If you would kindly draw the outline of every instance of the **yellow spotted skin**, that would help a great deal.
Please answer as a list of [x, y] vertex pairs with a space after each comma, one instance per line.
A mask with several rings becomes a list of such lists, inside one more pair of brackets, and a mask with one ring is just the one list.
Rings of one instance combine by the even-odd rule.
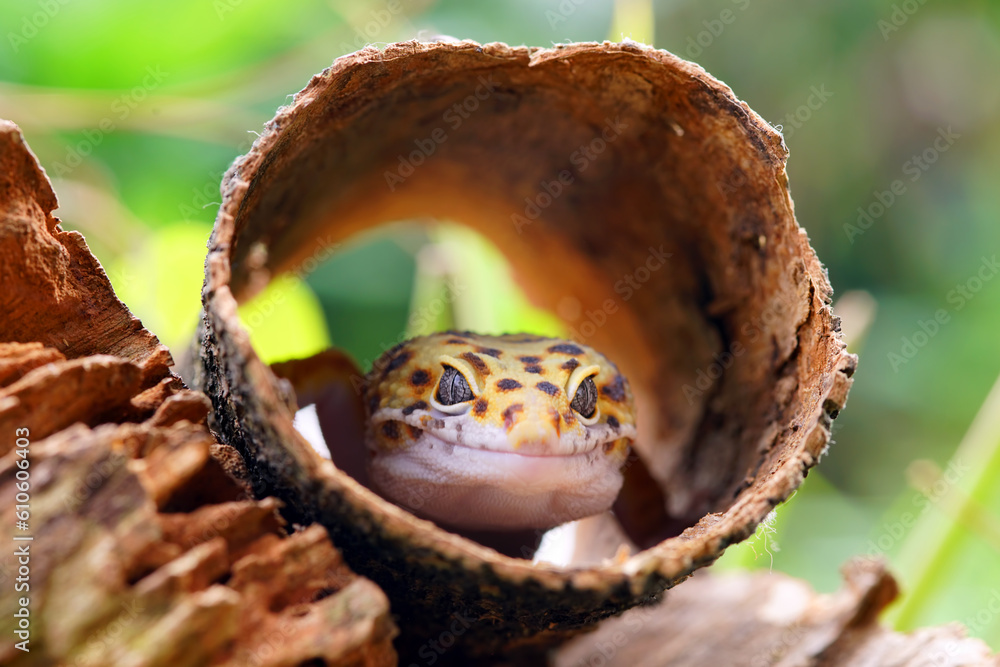
[[[567, 384], [574, 369], [597, 365], [600, 370], [593, 378], [598, 390], [598, 422], [612, 426], [634, 425], [634, 403], [628, 383], [613, 363], [590, 347], [567, 340], [518, 334], [487, 336], [464, 332], [443, 332], [413, 339], [396, 346], [377, 361], [366, 382], [366, 402], [369, 416], [386, 409], [400, 409], [411, 414], [427, 412], [443, 371], [442, 357], [450, 357], [467, 363], [479, 381], [468, 417], [477, 422], [510, 431], [523, 420], [539, 417], [548, 421], [559, 435], [580, 428], [579, 416], [569, 407], [573, 396], [567, 396]], [[391, 427], [375, 432], [380, 447], [389, 448], [404, 446], [409, 437], [407, 429], [399, 428], [397, 435]], [[544, 416], [526, 413], [527, 404], [545, 404]], [[434, 428], [436, 417], [423, 413], [419, 423], [426, 428]], [[614, 442], [614, 448], [620, 449], [628, 445], [624, 438]]]
[[[629, 384], [610, 360], [589, 346], [567, 340], [522, 334], [490, 336], [450, 331], [408, 340], [385, 353], [375, 364], [365, 381], [366, 439], [376, 489], [399, 504], [434, 518], [474, 528], [546, 527], [608, 509], [622, 483], [620, 469], [636, 434], [634, 401]], [[439, 403], [439, 381], [449, 365], [459, 371], [471, 390], [472, 398], [452, 407]], [[571, 407], [575, 392], [590, 377], [597, 389], [596, 411], [583, 416]]]

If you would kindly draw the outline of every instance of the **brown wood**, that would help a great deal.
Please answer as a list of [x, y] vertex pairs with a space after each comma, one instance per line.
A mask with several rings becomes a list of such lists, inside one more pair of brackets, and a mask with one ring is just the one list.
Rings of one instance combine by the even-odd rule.
[[[206, 266], [205, 317], [194, 381], [213, 401], [212, 427], [246, 458], [256, 494], [281, 496], [289, 520], [325, 524], [337, 542], [349, 544], [348, 563], [386, 589], [401, 620], [401, 648], [408, 657], [458, 614], [475, 620], [458, 641], [456, 652], [476, 656], [559, 641], [606, 617], [661, 594], [747, 536], [773, 507], [791, 494], [828, 445], [830, 423], [844, 405], [856, 363], [841, 339], [825, 272], [793, 215], [784, 166], [787, 150], [779, 134], [700, 67], [638, 44], [575, 44], [539, 49], [492, 44], [412, 42], [351, 53], [317, 76], [269, 124], [250, 152], [228, 171]], [[630, 380], [639, 407], [638, 451], [647, 474], [630, 475], [627, 489], [623, 523], [642, 544], [663, 540], [623, 561], [569, 571], [509, 558], [418, 519], [383, 500], [318, 458], [295, 430], [283, 383], [256, 355], [236, 315], [236, 307], [281, 271], [308, 272], [348, 235], [389, 220], [427, 217], [460, 221], [490, 237], [510, 258], [534, 301], [556, 312], [569, 299], [587, 318], [566, 324], [618, 363]], [[560, 194], [548, 192], [563, 173]]]
[[[106, 277], [78, 234], [63, 232], [50, 211], [57, 205], [51, 187], [14, 125], [0, 120], [0, 364], [0, 520], [8, 540], [0, 557], [0, 663], [7, 665], [265, 665], [273, 667], [316, 663], [378, 667], [397, 664], [392, 640], [396, 632], [383, 591], [348, 568], [320, 525], [289, 534], [275, 498], [254, 499], [211, 455], [227, 451], [204, 425], [211, 405], [204, 395], [187, 389], [169, 369], [170, 354], [114, 296]], [[28, 652], [17, 648], [20, 598], [29, 598]], [[28, 505], [27, 529], [17, 528], [17, 504]], [[18, 578], [31, 589], [15, 591]]]
[[[472, 44], [410, 44], [356, 53], [317, 77], [273, 123], [254, 150], [225, 179], [226, 196], [209, 256], [208, 313], [196, 392], [169, 371], [170, 354], [114, 296], [106, 277], [80, 236], [60, 229], [54, 192], [14, 124], [0, 120], [0, 519], [13, 528], [20, 455], [13, 429], [27, 428], [30, 493], [30, 535], [30, 654], [15, 648], [18, 563], [9, 548], [0, 557], [0, 662], [6, 665], [395, 665], [446, 664], [661, 665], [999, 665], [1000, 660], [954, 625], [901, 634], [879, 627], [876, 616], [896, 594], [895, 584], [879, 562], [851, 563], [843, 591], [823, 597], [784, 575], [697, 575], [662, 595], [751, 531], [770, 509], [793, 491], [827, 444], [830, 424], [845, 402], [856, 360], [845, 352], [829, 307], [829, 284], [790, 211], [780, 138], [726, 89], [692, 64], [633, 45], [572, 45], [544, 51]], [[256, 356], [235, 319], [233, 293], [248, 294], [304, 253], [319, 258], [337, 237], [389, 214], [322, 195], [344, 175], [326, 152], [351, 149], [344, 169], [377, 182], [424, 121], [470, 93], [494, 69], [503, 86], [464, 140], [456, 134], [440, 162], [391, 205], [407, 212], [462, 213], [523, 260], [542, 250], [519, 247], [502, 216], [491, 218], [482, 201], [508, 212], [561, 155], [560, 140], [585, 138], [604, 112], [630, 113], [642, 133], [609, 147], [610, 172], [594, 164], [601, 176], [532, 223], [537, 243], [573, 282], [533, 284], [540, 302], [570, 293], [593, 309], [591, 292], [642, 260], [647, 243], [675, 243], [677, 262], [643, 287], [598, 334], [641, 368], [634, 382], [650, 420], [627, 505], [657, 511], [632, 518], [636, 535], [682, 532], [637, 555], [604, 566], [566, 570], [503, 557], [391, 506], [316, 458], [290, 427], [294, 397]], [[737, 340], [746, 346], [719, 380], [688, 405], [683, 388]], [[604, 180], [615, 184], [615, 235], [600, 208]], [[507, 140], [522, 157], [501, 152], [484, 172], [471, 168], [498, 147], [490, 138]], [[365, 170], [349, 160], [377, 157]], [[661, 596], [663, 604], [626, 609]], [[251, 256], [238, 272], [231, 258]], [[282, 189], [302, 185], [301, 197]]]
[[844, 586], [832, 595], [817, 595], [803, 582], [778, 573], [759, 572], [754, 574], [701, 572], [668, 594], [665, 603], [657, 607], [637, 608], [605, 623], [595, 632], [567, 643], [555, 656], [552, 667], [664, 667], [701, 667], [707, 665], [842, 667], [868, 665], [914, 667], [926, 665], [996, 667], [1000, 661], [981, 640], [969, 638], [958, 624], [924, 629], [905, 635], [878, 626], [877, 615], [897, 596], [897, 586], [881, 561], [856, 559], [844, 566]]

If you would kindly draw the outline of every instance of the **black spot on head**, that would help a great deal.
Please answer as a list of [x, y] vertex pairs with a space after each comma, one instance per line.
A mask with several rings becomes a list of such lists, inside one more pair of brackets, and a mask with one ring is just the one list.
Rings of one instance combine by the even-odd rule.
[[488, 400], [484, 398], [477, 398], [474, 404], [473, 409], [474, 413], [479, 416], [483, 415], [487, 411], [488, 407]]
[[395, 345], [380, 356], [373, 364], [372, 369], [372, 373], [378, 373], [383, 380], [391, 369], [390, 366], [393, 362], [399, 351], [404, 349], [405, 342]]
[[562, 364], [561, 367], [563, 369], [571, 372], [577, 368], [580, 364], [579, 360], [574, 359], [570, 359]]
[[561, 343], [549, 347], [547, 351], [551, 353], [559, 353], [573, 355], [581, 355], [585, 353], [581, 348], [575, 345], [566, 343]]
[[569, 426], [577, 420], [574, 411], [570, 409], [563, 413], [563, 418]]
[[616, 430], [620, 427], [619, 421], [616, 417], [612, 416], [608, 416], [606, 423], [612, 428]]
[[515, 423], [515, 415], [523, 411], [523, 405], [518, 403], [519, 404], [512, 404], [505, 409], [502, 414], [504, 421], [504, 428], [509, 431]]
[[494, 348], [476, 347], [475, 351], [481, 354], [487, 355], [498, 359], [502, 356], [502, 351]]
[[541, 358], [536, 356], [521, 356], [517, 359], [522, 362], [526, 364], [537, 364], [541, 362]]
[[544, 393], [550, 396], [555, 396], [559, 394], [560, 390], [557, 386], [547, 381], [543, 381], [536, 384], [535, 387]]
[[398, 422], [394, 421], [387, 421], [382, 424], [381, 430], [384, 436], [392, 440], [397, 440], [400, 436]]
[[616, 375], [612, 381], [601, 387], [601, 393], [610, 399], [617, 402], [621, 402], [625, 400], [625, 381], [623, 375]]
[[387, 373], [397, 369], [407, 363], [412, 357], [412, 352], [408, 350], [404, 350], [392, 358], [386, 366], [385, 373]]
[[414, 426], [407, 424], [407, 429], [412, 440], [417, 440], [423, 435], [423, 430]]
[[518, 389], [522, 388], [522, 384], [516, 380], [509, 378], [505, 378], [500, 380], [496, 383], [497, 388], [502, 391], [509, 391]]
[[477, 355], [471, 352], [466, 352], [459, 356], [471, 364], [481, 375], [486, 376], [490, 374], [489, 366]]
[[536, 364], [528, 364], [524, 366], [524, 371], [528, 373], [537, 374], [542, 374], [542, 369], [540, 365]]
[[378, 408], [381, 400], [379, 395], [377, 391], [373, 391], [368, 398], [368, 410], [369, 414], [374, 413]]
[[402, 409], [402, 415], [408, 415], [412, 414], [415, 410], [424, 410], [428, 408], [428, 404], [424, 401], [420, 400]]
[[451, 338], [445, 341], [446, 344], [456, 344], [463, 345], [467, 344], [468, 341], [461, 339], [455, 338]]
[[425, 369], [417, 369], [410, 375], [410, 383], [414, 386], [423, 386], [431, 382], [431, 376]]

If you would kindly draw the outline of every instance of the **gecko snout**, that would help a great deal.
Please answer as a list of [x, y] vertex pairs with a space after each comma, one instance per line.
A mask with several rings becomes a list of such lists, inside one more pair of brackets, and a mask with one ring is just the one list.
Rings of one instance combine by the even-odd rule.
[[559, 433], [553, 425], [546, 420], [532, 419], [521, 419], [508, 430], [508, 438], [513, 450], [520, 454], [527, 455], [547, 455], [557, 453], [560, 441]]

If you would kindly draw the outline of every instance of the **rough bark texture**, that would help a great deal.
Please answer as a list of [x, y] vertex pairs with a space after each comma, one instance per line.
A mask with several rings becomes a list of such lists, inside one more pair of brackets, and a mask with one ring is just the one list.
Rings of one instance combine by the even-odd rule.
[[[315, 659], [333, 665], [396, 665], [391, 642], [394, 632], [385, 596], [374, 584], [351, 573], [319, 525], [286, 537], [275, 499], [248, 500], [236, 484], [227, 481], [208, 454], [212, 436], [203, 426], [184, 421], [159, 428], [148, 424], [102, 425], [92, 430], [79, 424], [28, 446], [32, 480], [30, 531], [30, 547], [31, 653], [24, 653], [13, 646], [17, 597], [6, 591], [0, 603], [0, 662], [6, 665], [299, 665]], [[0, 458], [0, 500], [4, 525], [14, 525], [16, 454]], [[172, 508], [192, 503], [191, 482], [199, 476], [214, 478], [216, 503], [188, 510]], [[5, 587], [11, 586], [19, 566], [8, 550], [3, 557]]]
[[897, 586], [881, 562], [857, 559], [844, 567], [845, 586], [833, 595], [817, 595], [802, 582], [780, 574], [715, 574], [703, 571], [669, 593], [665, 604], [659, 607], [634, 609], [601, 625], [597, 631], [570, 642], [556, 653], [552, 667], [662, 667], [701, 667], [707, 665], [809, 667], [877, 666], [896, 667], [977, 665], [995, 667], [1000, 661], [981, 640], [967, 638], [958, 624], [920, 630], [906, 636], [877, 626], [876, 617], [897, 594]]
[[[0, 342], [0, 422], [0, 517], [8, 540], [0, 560], [0, 663], [6, 665], [251, 665], [288, 666], [314, 664], [382, 666], [397, 664], [387, 598], [377, 586], [350, 571], [320, 525], [288, 535], [275, 498], [254, 499], [210, 454], [231, 461], [205, 424], [211, 405], [204, 395], [188, 390], [169, 370], [170, 354], [115, 297], [104, 273], [78, 234], [64, 232], [51, 214], [56, 196], [14, 125], [0, 121]], [[16, 636], [21, 627], [21, 598], [28, 598], [27, 635]]]
[[[250, 152], [228, 171], [206, 267], [201, 357], [194, 381], [214, 401], [213, 426], [247, 458], [256, 493], [281, 496], [290, 520], [325, 524], [353, 567], [385, 588], [402, 623], [401, 648], [414, 652], [458, 615], [474, 619], [453, 653], [472, 656], [561, 640], [604, 617], [653, 598], [719, 556], [727, 545], [747, 537], [774, 506], [789, 496], [827, 446], [830, 422], [844, 405], [857, 359], [844, 350], [825, 273], [793, 215], [783, 166], [787, 152], [780, 135], [702, 69], [664, 52], [633, 44], [573, 44], [544, 49], [466, 43], [404, 43], [345, 56], [315, 78], [271, 121]], [[536, 302], [555, 311], [603, 314], [567, 322], [578, 336], [615, 358], [635, 390], [639, 411], [638, 448], [648, 474], [629, 475], [623, 497], [623, 526], [645, 550], [611, 566], [564, 570], [503, 557], [424, 522], [375, 496], [317, 457], [295, 430], [281, 383], [256, 355], [236, 315], [236, 306], [282, 270], [309, 271], [349, 234], [385, 221], [429, 216], [465, 222], [494, 240], [514, 264]]]
[[[388, 597], [368, 579], [355, 575], [344, 561], [361, 563], [388, 586], [393, 611], [404, 624], [403, 664], [454, 664], [655, 665], [804, 665], [993, 666], [1000, 664], [979, 641], [964, 639], [955, 625], [898, 635], [876, 625], [876, 614], [895, 596], [895, 584], [877, 563], [850, 565], [845, 589], [832, 596], [817, 596], [801, 583], [779, 575], [694, 576], [656, 607], [641, 607], [600, 625], [592, 623], [681, 578], [759, 520], [757, 508], [782, 498], [826, 441], [826, 420], [843, 404], [848, 383], [840, 370], [853, 366], [830, 329], [829, 313], [810, 290], [811, 313], [797, 326], [797, 359], [814, 359], [804, 371], [794, 362], [783, 365], [809, 388], [789, 387], [778, 398], [804, 411], [804, 419], [778, 434], [762, 467], [732, 506], [619, 568], [560, 571], [502, 558], [381, 502], [302, 450], [283, 424], [286, 394], [270, 392], [272, 375], [256, 362], [241, 329], [224, 327], [205, 341], [206, 367], [211, 372], [214, 350], [244, 364], [236, 372], [206, 375], [215, 405], [205, 395], [186, 389], [168, 370], [169, 354], [114, 296], [106, 278], [79, 235], [63, 232], [52, 214], [56, 196], [15, 126], [0, 120], [0, 449], [0, 519], [11, 545], [30, 547], [26, 565], [6, 547], [0, 558], [0, 663], [7, 665], [332, 665], [373, 666], [397, 664]], [[264, 482], [293, 500], [292, 514], [328, 525], [288, 525], [278, 499], [251, 495]], [[15, 648], [21, 596], [30, 596], [30, 654]], [[548, 655], [526, 648], [598, 627]], [[222, 425], [252, 459], [217, 441], [206, 421]], [[521, 68], [529, 53], [486, 46], [501, 61]], [[29, 515], [23, 519], [15, 513], [24, 472], [30, 483]], [[246, 438], [277, 433], [284, 439], [251, 448]], [[229, 325], [231, 301], [221, 301], [211, 315]], [[389, 50], [387, 57], [423, 51], [411, 45]], [[30, 591], [14, 592], [18, 577], [30, 577]], [[834, 354], [824, 367], [821, 340]], [[805, 273], [809, 280], [825, 286], [821, 274]], [[380, 62], [365, 50], [361, 63]], [[468, 45], [447, 48], [481, 54]], [[238, 417], [251, 427], [237, 432]]]
[[4, 325], [0, 329], [0, 342], [38, 342], [70, 358], [101, 354], [113, 355], [139, 366], [144, 389], [168, 376], [171, 359], [169, 352], [116, 297], [104, 271], [78, 232], [62, 230], [52, 212], [57, 206], [56, 197], [44, 172], [13, 123], [0, 119], [0, 213], [3, 223], [0, 233], [0, 285], [0, 316]]

